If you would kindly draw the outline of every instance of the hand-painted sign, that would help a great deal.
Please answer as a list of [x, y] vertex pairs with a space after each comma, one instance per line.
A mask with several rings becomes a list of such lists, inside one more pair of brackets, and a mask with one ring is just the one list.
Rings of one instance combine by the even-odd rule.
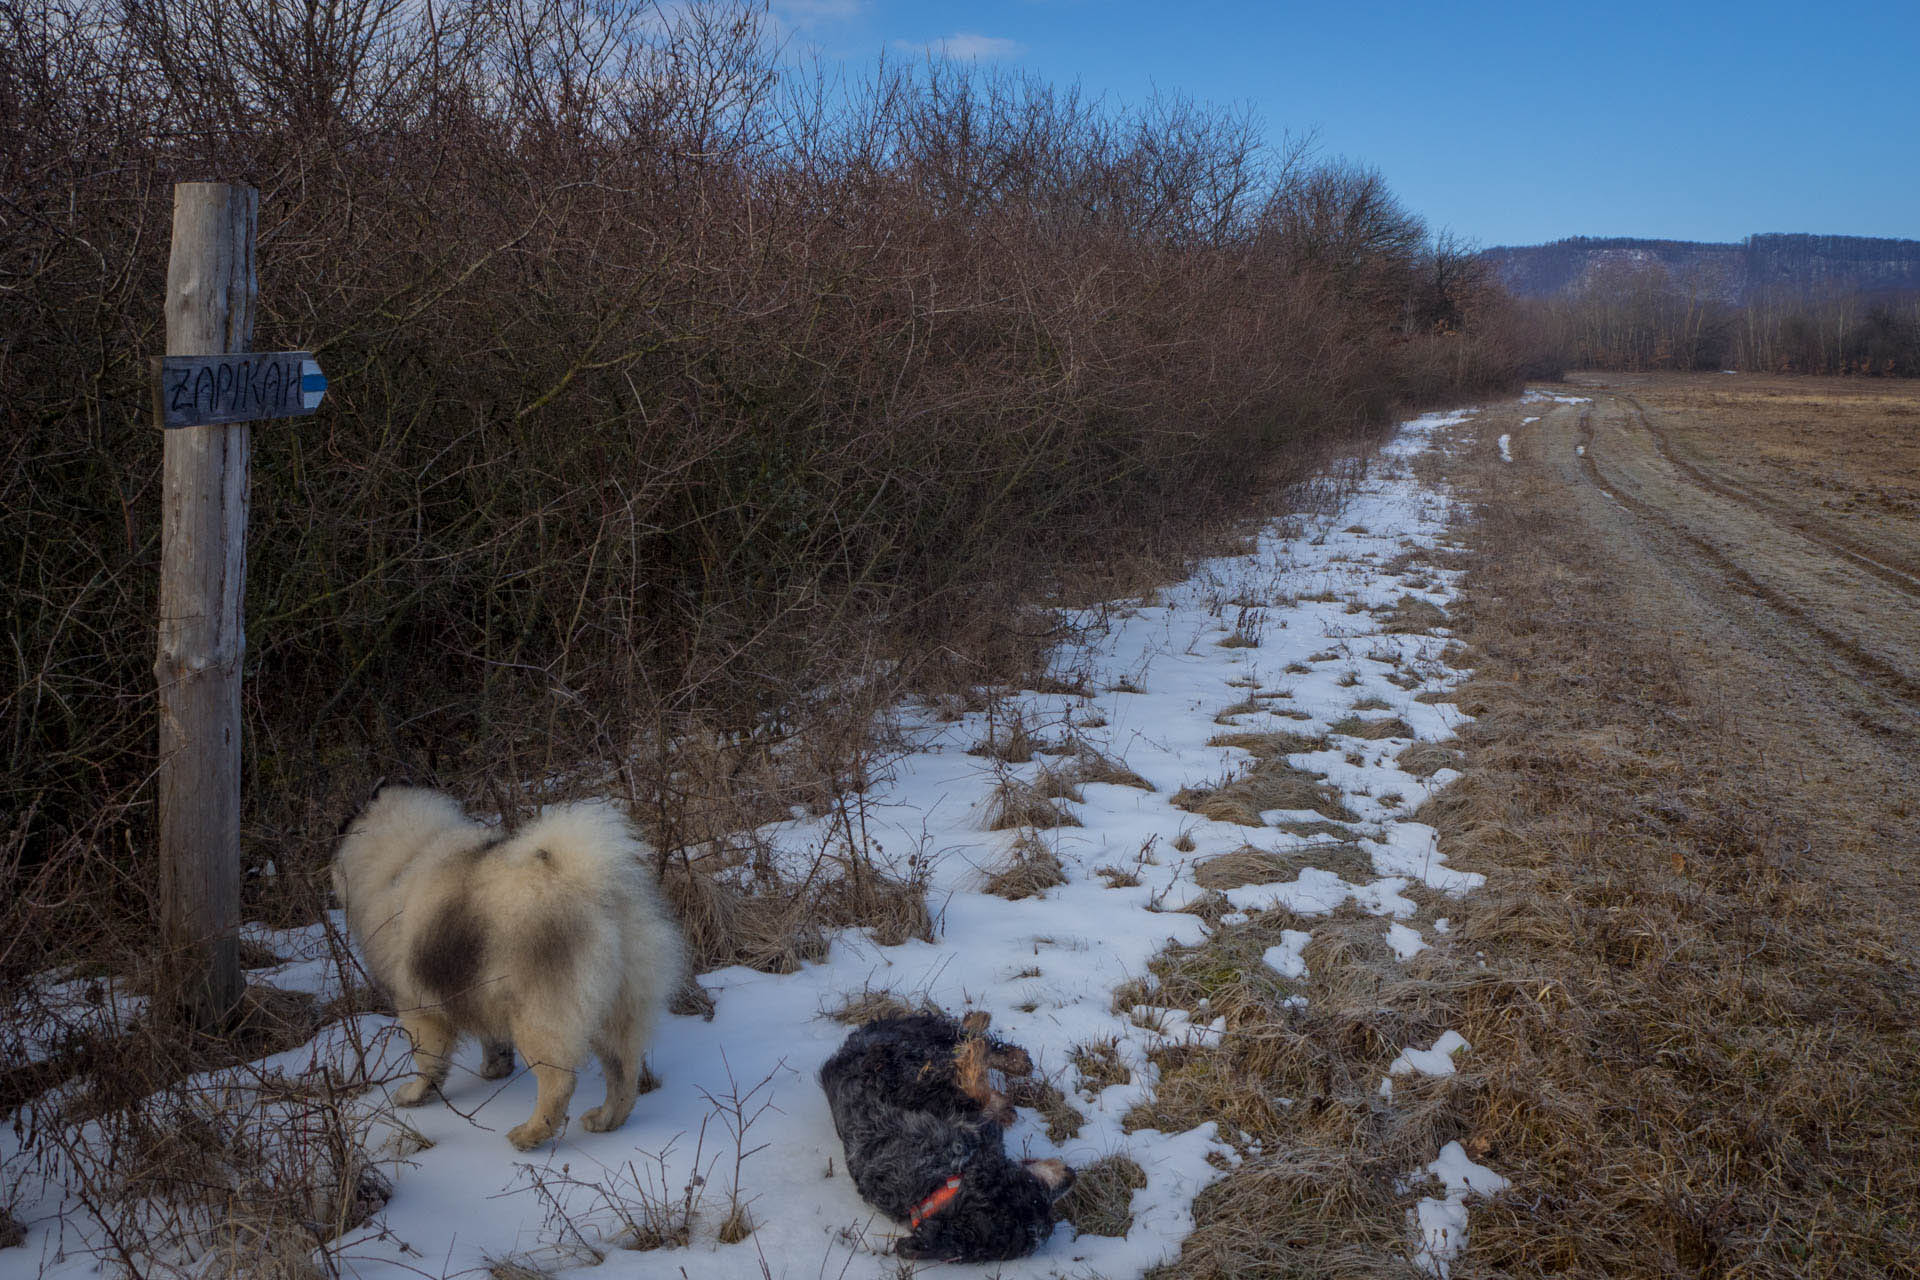
[[162, 426], [172, 428], [302, 416], [315, 412], [326, 390], [327, 382], [316, 361], [307, 352], [267, 352], [195, 357], [169, 356], [155, 358], [158, 418]]

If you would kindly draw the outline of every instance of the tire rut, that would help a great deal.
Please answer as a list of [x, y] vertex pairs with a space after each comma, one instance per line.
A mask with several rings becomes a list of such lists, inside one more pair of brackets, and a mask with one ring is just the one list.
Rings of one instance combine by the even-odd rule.
[[[1861, 646], [1856, 640], [1813, 617], [1801, 604], [1755, 577], [1712, 542], [1689, 529], [1680, 519], [1617, 483], [1610, 483], [1601, 466], [1590, 405], [1579, 416], [1580, 470], [1589, 483], [1631, 515], [1685, 547], [1709, 573], [1691, 573], [1705, 596], [1730, 592], [1765, 609], [1776, 625], [1742, 629], [1749, 638], [1812, 675], [1820, 670], [1809, 654], [1825, 656], [1841, 675], [1851, 676], [1856, 684], [1849, 690], [1843, 680], [1826, 680], [1833, 704], [1849, 721], [1880, 736], [1910, 742], [1920, 730], [1920, 677]], [[1672, 572], [1692, 569], [1685, 556], [1664, 556]], [[1675, 462], [1663, 448], [1661, 458], [1696, 484], [1692, 469]], [[1827, 551], [1841, 551], [1823, 539], [1808, 538]], [[1635, 402], [1635, 415], [1644, 423], [1646, 414]], [[1715, 494], [1728, 501], [1739, 501], [1729, 495]]]
[[1766, 516], [1781, 527], [1820, 546], [1920, 601], [1920, 576], [1875, 558], [1877, 548], [1811, 520], [1803, 513], [1682, 458], [1673, 447], [1669, 435], [1657, 425], [1638, 399], [1622, 392], [1616, 397], [1631, 406], [1637, 419], [1655, 445], [1663, 461], [1703, 489]]

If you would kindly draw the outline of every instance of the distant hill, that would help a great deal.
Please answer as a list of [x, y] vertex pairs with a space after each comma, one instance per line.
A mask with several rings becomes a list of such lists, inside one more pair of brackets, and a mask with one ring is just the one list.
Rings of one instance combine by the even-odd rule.
[[1612, 267], [1663, 266], [1676, 283], [1692, 278], [1707, 295], [1735, 304], [1758, 292], [1780, 292], [1802, 295], [1836, 292], [1920, 291], [1920, 240], [1798, 234], [1758, 234], [1736, 244], [1647, 239], [1574, 237], [1543, 245], [1491, 248], [1482, 253], [1511, 293], [1526, 297], [1547, 297], [1574, 291], [1592, 272]]

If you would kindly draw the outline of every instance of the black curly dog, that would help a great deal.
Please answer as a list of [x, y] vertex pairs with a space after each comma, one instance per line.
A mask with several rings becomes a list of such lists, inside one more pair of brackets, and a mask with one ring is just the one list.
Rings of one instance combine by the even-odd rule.
[[1019, 1076], [1032, 1071], [1025, 1051], [985, 1037], [986, 1014], [971, 1015], [965, 1024], [936, 1013], [885, 1017], [854, 1031], [819, 1074], [853, 1179], [862, 1196], [892, 1218], [909, 1222], [912, 1231], [895, 1245], [897, 1255], [911, 1259], [966, 1262], [1011, 1259], [1030, 1253], [1052, 1233], [1052, 1203], [1071, 1186], [1075, 1175], [1058, 1159], [1016, 1161], [1005, 1154], [1002, 1130], [1013, 1120], [1013, 1108], [989, 1083], [989, 1066]]

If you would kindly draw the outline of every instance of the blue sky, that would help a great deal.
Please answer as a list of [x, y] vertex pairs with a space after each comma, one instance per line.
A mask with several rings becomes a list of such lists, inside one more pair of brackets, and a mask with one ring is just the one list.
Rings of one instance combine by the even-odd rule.
[[774, 0], [773, 9], [796, 48], [859, 64], [939, 46], [1130, 102], [1162, 89], [1253, 110], [1269, 135], [1314, 133], [1321, 153], [1375, 166], [1410, 209], [1482, 245], [1534, 243], [1582, 233], [1731, 241], [1759, 231], [1920, 237], [1920, 0], [1865, 0], [1861, 3], [1623, 3], [1603, 6], [1499, 3], [1147, 3], [1142, 0]]

